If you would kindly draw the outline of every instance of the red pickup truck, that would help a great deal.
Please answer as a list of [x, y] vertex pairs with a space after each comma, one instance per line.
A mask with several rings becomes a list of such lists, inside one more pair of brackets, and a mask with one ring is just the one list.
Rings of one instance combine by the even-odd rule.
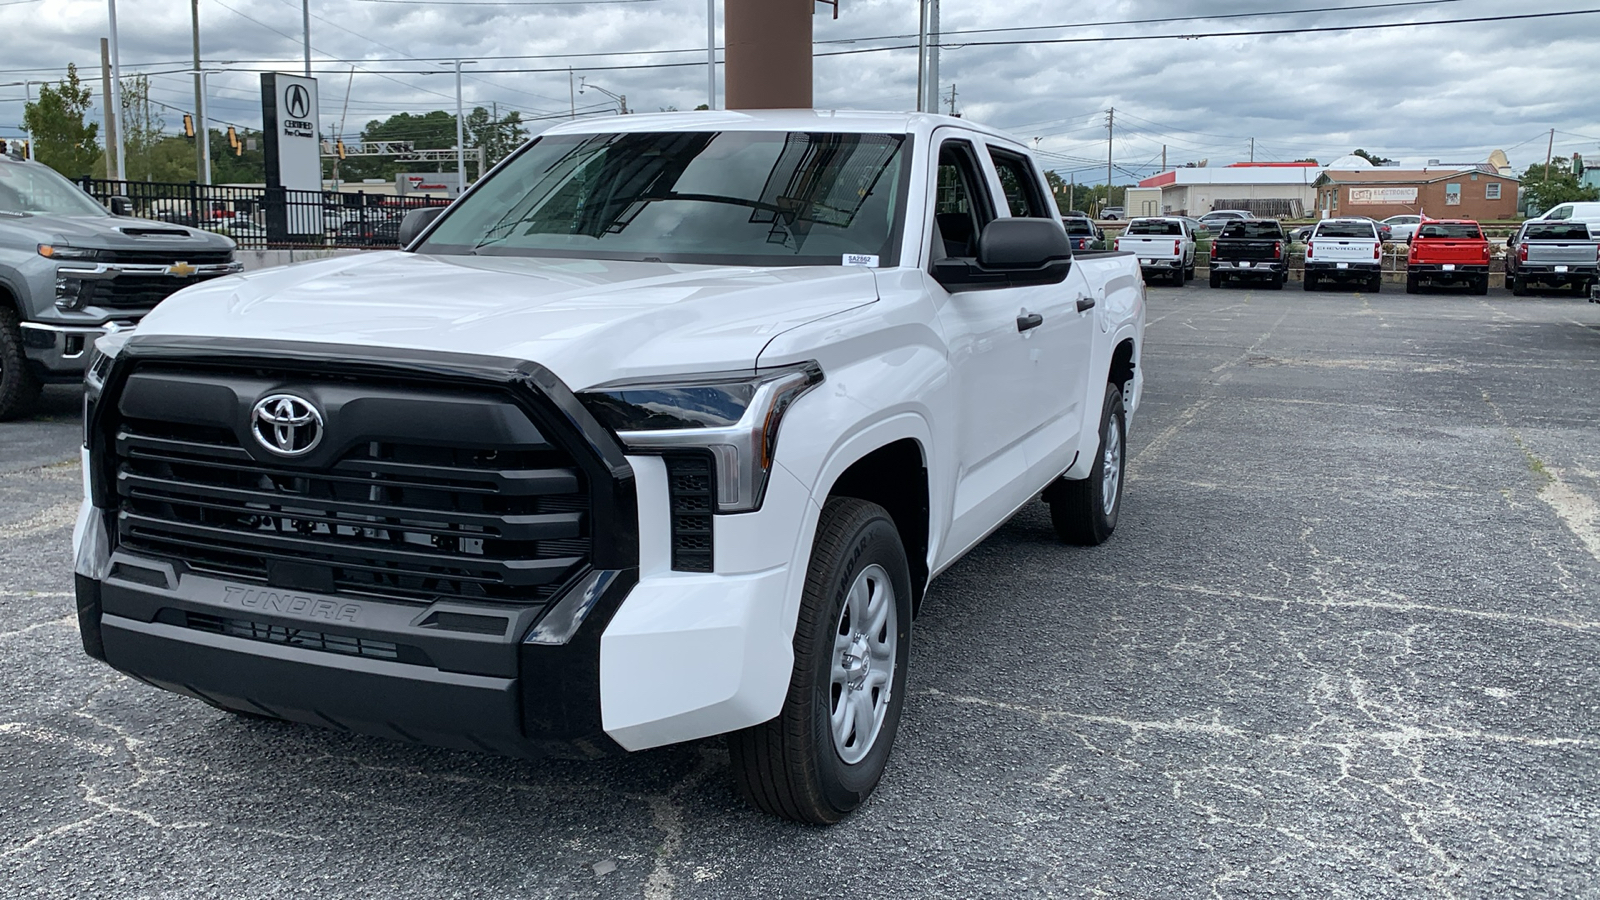
[[1411, 241], [1408, 261], [1406, 291], [1411, 294], [1418, 293], [1422, 286], [1465, 285], [1478, 295], [1487, 294], [1490, 257], [1490, 246], [1477, 221], [1452, 219], [1444, 220], [1423, 219]]

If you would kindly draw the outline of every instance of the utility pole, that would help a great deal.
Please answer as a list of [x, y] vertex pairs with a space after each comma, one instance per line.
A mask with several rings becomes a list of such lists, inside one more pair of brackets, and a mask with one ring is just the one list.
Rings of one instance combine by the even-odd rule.
[[1075, 208], [1075, 172], [1069, 172], [1069, 198], [1068, 209], [1069, 211]]
[[928, 111], [938, 113], [942, 91], [940, 75], [940, 55], [938, 43], [940, 28], [940, 0], [927, 0], [928, 4], [929, 30], [928, 47], [929, 56], [927, 81], [929, 93]]
[[304, 77], [311, 78], [311, 58], [310, 29], [309, 0], [302, 0], [304, 71]]
[[200, 149], [198, 177], [200, 184], [209, 185], [212, 177], [211, 156], [209, 145], [209, 127], [205, 104], [205, 98], [208, 72], [202, 71], [197, 74], [200, 84], [195, 115], [198, 123], [197, 141]]
[[1254, 148], [1255, 146], [1255, 140], [1253, 137], [1249, 139], [1250, 143], [1249, 161], [1253, 163], [1255, 154]]
[[707, 101], [708, 109], [716, 110], [716, 63], [715, 59], [716, 7], [716, 0], [707, 0], [707, 75], [708, 97]]
[[464, 135], [462, 82], [462, 60], [458, 58], [455, 62], [456, 118], [458, 197], [465, 192], [465, 158]]
[[106, 93], [111, 100], [112, 116], [110, 122], [117, 150], [115, 157], [115, 178], [120, 181], [126, 181], [126, 164], [124, 148], [122, 143], [125, 132], [122, 123], [120, 76], [120, 66], [117, 39], [116, 0], [108, 0], [109, 34], [110, 84]]
[[1554, 129], [1552, 128], [1549, 135], [1549, 142], [1547, 145], [1547, 158], [1545, 166], [1544, 181], [1548, 182], [1550, 175], [1550, 169], [1553, 151], [1553, 141]]
[[926, 112], [927, 82], [928, 45], [929, 11], [928, 6], [929, 0], [919, 0], [919, 30], [918, 41], [919, 57], [916, 112]]
[[956, 85], [953, 81], [952, 86], [949, 108], [949, 116], [954, 117], [957, 115], [956, 110], [956, 100], [957, 94]]
[[1108, 153], [1106, 175], [1106, 195], [1105, 206], [1111, 206], [1112, 159], [1114, 132], [1114, 107], [1108, 109], [1107, 125], [1108, 129]]
[[[193, 59], [195, 74], [195, 102], [196, 118], [205, 121], [202, 112], [204, 103], [203, 92], [203, 77], [201, 73], [201, 59], [199, 21], [199, 0], [191, 0]], [[203, 125], [201, 130], [197, 132], [196, 151], [197, 177], [203, 184], [209, 182], [205, 175], [208, 135], [203, 129]]]
[[103, 116], [105, 122], [106, 178], [115, 178], [115, 173], [118, 142], [114, 109], [114, 95], [111, 89], [111, 73], [110, 58], [107, 38], [100, 39], [102, 66], [101, 78], [102, 82]]
[[1162, 148], [1161, 163], [1161, 171], [1165, 172], [1167, 168], [1167, 145], [1163, 144]]
[[573, 69], [569, 66], [569, 96], [570, 110], [569, 119], [575, 120], [575, 100], [576, 92]]

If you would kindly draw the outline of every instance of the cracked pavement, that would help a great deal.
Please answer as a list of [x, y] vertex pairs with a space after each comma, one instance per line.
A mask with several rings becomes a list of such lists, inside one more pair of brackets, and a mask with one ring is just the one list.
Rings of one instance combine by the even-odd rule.
[[916, 627], [907, 708], [890, 770], [869, 806], [831, 830], [792, 826], [748, 811], [729, 786], [727, 753], [715, 739], [598, 763], [511, 761], [233, 717], [123, 677], [82, 654], [72, 613], [69, 540], [79, 488], [77, 393], [51, 388], [43, 417], [0, 426], [0, 896], [17, 897], [649, 897], [1084, 897], [1600, 898], [1600, 307], [1567, 298], [1405, 296], [1391, 286], [1383, 295], [1151, 288], [1146, 401], [1131, 435], [1128, 492], [1116, 536], [1100, 549], [1057, 545], [1043, 505], [1033, 504], [934, 584]]

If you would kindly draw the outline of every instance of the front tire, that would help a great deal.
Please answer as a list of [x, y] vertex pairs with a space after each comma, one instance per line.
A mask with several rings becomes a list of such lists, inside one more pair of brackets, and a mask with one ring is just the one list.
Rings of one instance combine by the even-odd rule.
[[1046, 490], [1045, 497], [1050, 506], [1052, 523], [1059, 538], [1070, 545], [1093, 546], [1105, 542], [1114, 532], [1119, 517], [1125, 471], [1126, 421], [1121, 388], [1109, 383], [1106, 391], [1099, 432], [1100, 439], [1094, 465], [1088, 478], [1081, 480], [1059, 479]]
[[41, 393], [42, 385], [29, 369], [17, 315], [11, 308], [0, 308], [0, 422], [22, 416], [31, 410]]
[[759, 810], [794, 821], [819, 825], [835, 824], [861, 805], [876, 787], [886, 766], [903, 706], [910, 638], [911, 584], [905, 550], [890, 515], [881, 507], [852, 497], [829, 499], [819, 519], [794, 637], [795, 666], [784, 705], [776, 719], [728, 735], [733, 777], [745, 799]]

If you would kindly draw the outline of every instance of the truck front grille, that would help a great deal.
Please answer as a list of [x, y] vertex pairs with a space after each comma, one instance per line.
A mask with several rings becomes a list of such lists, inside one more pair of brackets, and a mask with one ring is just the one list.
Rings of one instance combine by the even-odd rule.
[[[260, 462], [242, 445], [234, 428], [198, 423], [206, 414], [173, 406], [171, 420], [150, 417], [149, 402], [140, 404], [141, 417], [122, 416], [111, 441], [117, 499], [117, 543], [129, 551], [174, 561], [196, 570], [310, 591], [417, 600], [458, 599], [524, 604], [546, 602], [591, 559], [590, 500], [583, 474], [565, 452], [547, 443], [495, 447], [466, 432], [439, 436], [453, 446], [421, 444], [417, 438], [361, 440], [323, 467]], [[515, 405], [505, 400], [506, 415], [524, 415]]]
[[182, 278], [165, 275], [123, 274], [114, 278], [99, 280], [85, 280], [77, 293], [79, 305], [121, 309], [143, 309], [155, 306], [168, 296], [180, 289], [219, 276]]

